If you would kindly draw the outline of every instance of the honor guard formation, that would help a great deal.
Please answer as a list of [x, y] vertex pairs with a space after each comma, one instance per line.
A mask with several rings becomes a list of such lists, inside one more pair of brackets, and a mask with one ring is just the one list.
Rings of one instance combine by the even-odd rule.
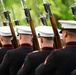
[[[51, 25], [48, 26], [48, 24], [46, 20], [47, 19], [43, 17], [45, 16], [40, 16], [40, 18], [42, 22], [43, 25], [35, 26], [31, 16], [32, 15], [29, 8], [24, 6], [24, 0], [21, 0], [22, 7], [23, 7], [26, 18], [28, 25], [20, 25], [19, 22], [20, 22], [19, 20], [15, 20], [15, 25], [12, 23], [10, 15], [8, 10], [5, 10], [4, 4], [2, 0], [1, 0], [1, 4], [2, 4], [4, 10], [3, 13], [6, 20], [7, 20], [5, 24], [5, 22], [3, 22], [3, 26], [0, 26], [0, 75], [76, 75], [76, 21], [72, 20], [58, 20], [58, 23], [62, 26], [59, 28], [58, 29], [57, 24], [53, 15], [50, 8], [50, 3], [46, 2], [43, 3], [44, 8], [46, 13], [48, 14]], [[72, 12], [75, 17], [76, 14], [76, 6], [72, 6]], [[73, 15], [68, 15], [71, 16]], [[38, 9], [38, 6], [37, 7]]]

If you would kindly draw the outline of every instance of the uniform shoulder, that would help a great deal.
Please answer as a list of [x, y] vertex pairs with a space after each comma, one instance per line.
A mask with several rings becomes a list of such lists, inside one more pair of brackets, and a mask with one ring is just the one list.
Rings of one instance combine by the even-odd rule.
[[36, 53], [39, 53], [41, 51], [36, 51], [38, 50], [34, 51], [33, 51], [28, 54], [31, 55]]
[[62, 48], [60, 49], [54, 49], [54, 52], [65, 50]]
[[18, 50], [16, 49], [11, 49], [7, 51], [7, 53], [12, 54], [16, 52]]

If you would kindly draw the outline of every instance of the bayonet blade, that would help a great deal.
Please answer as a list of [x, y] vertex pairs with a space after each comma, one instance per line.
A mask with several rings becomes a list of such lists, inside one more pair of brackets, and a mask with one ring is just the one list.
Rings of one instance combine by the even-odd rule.
[[15, 16], [15, 15], [12, 5], [11, 8], [14, 20], [16, 19]]
[[25, 1], [23, 0], [21, 0], [22, 7], [24, 10], [25, 6]]
[[4, 0], [0, 0], [4, 11], [5, 11], [5, 7], [3, 1]]
[[43, 3], [46, 3], [48, 1], [44, 0], [43, 1]]
[[40, 10], [38, 4], [36, 0], [34, 0], [35, 2], [35, 4], [37, 8], [37, 10], [40, 16], [41, 16]]

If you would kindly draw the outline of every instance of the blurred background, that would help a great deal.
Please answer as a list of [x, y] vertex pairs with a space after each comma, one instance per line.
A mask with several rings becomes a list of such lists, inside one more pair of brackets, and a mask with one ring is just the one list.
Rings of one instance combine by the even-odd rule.
[[[58, 20], [62, 19], [63, 20], [75, 20], [75, 18], [72, 13], [72, 11], [70, 7], [73, 5], [75, 5], [76, 1], [76, 0], [47, 0], [47, 3], [48, 1], [51, 5], [50, 8], [56, 20], [58, 28], [59, 26]], [[20, 21], [20, 25], [27, 25], [27, 23], [25, 17], [24, 10], [22, 8], [21, 1], [19, 0], [3, 0], [4, 4], [6, 10], [10, 11], [10, 16], [13, 23], [15, 19], [18, 19]], [[26, 7], [31, 8], [31, 12], [30, 10], [31, 16], [32, 18], [35, 26], [42, 25], [42, 23], [40, 19], [39, 20], [40, 16], [37, 9], [36, 4], [34, 0], [25, 0], [25, 6], [28, 6]], [[40, 11], [41, 15], [44, 15], [46, 18], [48, 25], [51, 25], [49, 21], [49, 19], [50, 18], [46, 17], [46, 15], [43, 5], [43, 0], [36, 0], [38, 4]], [[2, 12], [3, 12], [3, 8], [1, 2], [0, 3], [0, 25], [2, 25], [2, 22], [5, 21], [5, 18]], [[15, 25], [14, 22], [13, 24]], [[13, 13], [12, 11], [13, 9]]]

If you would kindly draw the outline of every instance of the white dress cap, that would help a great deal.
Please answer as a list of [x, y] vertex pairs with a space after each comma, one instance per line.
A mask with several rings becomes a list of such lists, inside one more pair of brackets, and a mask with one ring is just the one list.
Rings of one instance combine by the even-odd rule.
[[62, 25], [61, 28], [64, 29], [76, 29], [76, 21], [70, 20], [58, 20], [58, 22]]
[[[0, 35], [3, 36], [12, 36], [12, 34], [9, 26], [1, 26], [0, 29]], [[16, 31], [15, 27], [14, 30]]]
[[14, 26], [17, 28], [17, 32], [20, 34], [30, 34], [31, 35], [32, 34], [30, 26]]
[[38, 34], [42, 37], [54, 37], [54, 35], [53, 30], [51, 26], [38, 26], [35, 28], [37, 36], [38, 36]]

